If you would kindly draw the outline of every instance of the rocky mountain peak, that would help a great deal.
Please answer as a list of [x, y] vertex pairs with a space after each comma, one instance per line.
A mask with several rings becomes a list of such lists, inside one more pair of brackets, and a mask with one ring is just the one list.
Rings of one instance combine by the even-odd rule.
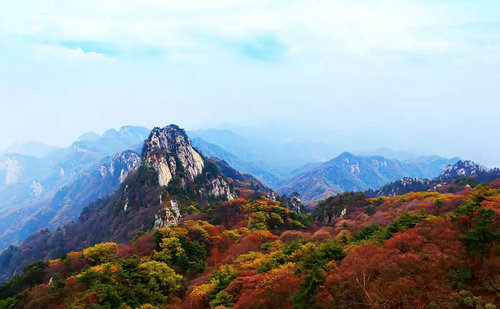
[[478, 175], [478, 174], [486, 172], [486, 169], [478, 165], [470, 160], [461, 160], [456, 163], [452, 165], [448, 165], [441, 174], [440, 178], [444, 180], [457, 178], [458, 177], [469, 177]]
[[196, 176], [202, 173], [204, 165], [204, 161], [202, 157], [191, 145], [191, 143], [184, 130], [175, 125], [170, 125], [163, 128], [155, 127], [150, 134], [144, 145], [142, 155], [144, 161], [158, 172], [158, 181], [160, 185], [167, 185], [170, 180], [174, 177], [177, 171], [183, 170], [188, 180], [193, 181]]
[[114, 177], [118, 177], [119, 183], [123, 182], [128, 174], [138, 168], [141, 162], [141, 157], [136, 153], [130, 150], [126, 150], [113, 156], [110, 163], [100, 165], [99, 171], [102, 177], [106, 177], [109, 176]]

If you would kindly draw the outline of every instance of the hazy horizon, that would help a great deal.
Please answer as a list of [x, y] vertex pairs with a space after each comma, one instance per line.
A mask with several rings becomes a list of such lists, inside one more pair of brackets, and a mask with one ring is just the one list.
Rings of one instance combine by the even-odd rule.
[[[253, 128], [225, 124], [217, 127], [207, 128], [195, 128], [191, 129], [185, 128], [178, 124], [172, 123], [178, 125], [189, 133], [195, 131], [213, 130], [222, 131], [229, 131], [243, 137], [249, 137], [255, 140], [260, 140], [271, 143], [315, 142], [333, 146], [335, 150], [331, 151], [332, 156], [320, 161], [309, 162], [311, 163], [318, 162], [324, 162], [332, 159], [343, 152], [349, 152], [359, 156], [376, 155], [404, 160], [411, 160], [412, 157], [438, 155], [447, 158], [459, 157], [464, 160], [472, 160], [489, 168], [499, 167], [500, 165], [486, 161], [473, 157], [462, 156], [458, 154], [446, 154], [435, 152], [424, 152], [416, 150], [390, 147], [385, 145], [375, 145], [372, 147], [358, 148], [347, 146], [342, 146], [342, 144], [349, 145], [348, 143], [335, 143], [330, 140], [324, 139], [320, 139], [316, 136], [303, 136], [283, 133], [278, 131], [274, 134], [263, 135], [262, 132], [268, 129], [267, 127]], [[109, 128], [100, 132], [91, 131], [83, 132], [74, 139], [66, 143], [57, 144], [48, 144], [35, 140], [31, 140], [24, 143], [17, 143], [9, 145], [8, 147], [14, 146], [20, 146], [34, 142], [58, 148], [63, 148], [67, 147], [84, 135], [90, 133], [94, 133], [101, 136], [108, 130], [114, 130], [119, 131], [121, 127], [134, 126], [136, 125], [124, 125], [116, 128]], [[137, 125], [151, 130], [155, 126], [147, 127]], [[156, 127], [162, 127], [170, 124], [170, 123], [162, 125], [156, 125]], [[6, 150], [6, 148], [0, 149], [0, 154]], [[387, 152], [392, 155], [386, 155]], [[280, 131], [285, 131], [285, 128]]]
[[386, 147], [400, 151], [472, 159], [488, 166], [500, 166], [500, 120], [500, 57], [500, 3], [496, 1], [359, 1], [230, 1], [183, 2], [159, 1], [87, 1], [83, 3], [59, 0], [48, 3], [32, 1], [0, 3], [0, 148], [33, 140], [56, 146], [66, 146], [88, 130], [99, 133], [128, 124], [150, 127], [174, 123], [188, 130], [198, 129], [244, 127], [277, 139], [310, 139], [338, 145], [341, 150], [353, 151]]

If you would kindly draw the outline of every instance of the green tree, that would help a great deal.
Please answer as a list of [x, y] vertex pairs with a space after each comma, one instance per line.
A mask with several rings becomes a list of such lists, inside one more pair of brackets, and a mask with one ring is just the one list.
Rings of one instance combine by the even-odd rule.
[[152, 295], [152, 299], [154, 303], [164, 303], [170, 299], [174, 295], [178, 293], [184, 289], [183, 281], [183, 277], [177, 273], [165, 263], [156, 261], [149, 261], [139, 265], [139, 274], [145, 287], [149, 290]]
[[479, 210], [477, 216], [474, 221], [474, 228], [461, 235], [460, 238], [466, 247], [471, 256], [483, 258], [489, 256], [492, 248], [493, 244], [498, 244], [500, 241], [500, 231], [494, 228], [493, 224], [495, 212], [491, 209], [484, 208]]

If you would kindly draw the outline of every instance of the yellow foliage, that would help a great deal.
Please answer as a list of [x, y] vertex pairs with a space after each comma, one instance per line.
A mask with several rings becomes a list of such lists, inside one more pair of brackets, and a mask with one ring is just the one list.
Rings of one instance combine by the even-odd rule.
[[222, 233], [223, 236], [231, 238], [232, 240], [236, 242], [237, 241], [241, 238], [242, 235], [239, 233], [238, 234], [238, 230], [230, 229], [232, 230], [224, 230]]
[[291, 255], [291, 258], [296, 259], [298, 259], [307, 253], [315, 251], [317, 247], [314, 243], [310, 242], [304, 243], [306, 244], [301, 245], [299, 249]]
[[83, 254], [86, 259], [90, 262], [95, 264], [96, 263], [102, 263], [110, 260], [113, 255], [118, 251], [118, 245], [113, 242], [109, 242], [105, 243], [101, 243], [83, 250]]
[[190, 294], [191, 297], [207, 297], [215, 288], [219, 282], [217, 281], [219, 280], [211, 280], [209, 283], [196, 286], [192, 291]]
[[94, 273], [104, 274], [109, 271], [111, 274], [115, 274], [121, 271], [122, 271], [122, 269], [120, 265], [111, 262], [105, 263], [94, 266], [89, 269], [82, 272], [75, 276], [78, 278], [90, 272], [96, 272]]
[[264, 278], [263, 280], [259, 282], [258, 287], [262, 287], [269, 286], [276, 282], [284, 278], [291, 277], [294, 275], [295, 269], [295, 263], [290, 262], [278, 267], [280, 268], [273, 269], [269, 271], [264, 274]]
[[242, 270], [249, 270], [256, 269], [267, 261], [271, 260], [271, 256], [270, 254], [266, 254], [259, 252], [253, 251], [246, 254], [242, 254], [233, 262]]
[[136, 309], [155, 309], [159, 308], [150, 304], [144, 304], [142, 305]]

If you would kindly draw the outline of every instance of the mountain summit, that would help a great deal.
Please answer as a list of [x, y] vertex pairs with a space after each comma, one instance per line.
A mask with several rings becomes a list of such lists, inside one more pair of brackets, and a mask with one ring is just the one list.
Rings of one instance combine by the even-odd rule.
[[461, 160], [452, 165], [448, 165], [443, 171], [440, 176], [441, 179], [446, 181], [447, 180], [454, 179], [458, 177], [470, 177], [478, 175], [482, 173], [486, 172], [486, 169], [477, 164], [470, 160]]
[[144, 145], [143, 152], [143, 159], [149, 166], [155, 169], [158, 174], [158, 179], [159, 185], [168, 185], [169, 181], [175, 176], [181, 165], [185, 175], [190, 181], [194, 181], [195, 177], [201, 174], [203, 170], [204, 164], [202, 157], [192, 146], [185, 132], [176, 125], [170, 125], [161, 129], [157, 127], [152, 130]]
[[167, 186], [172, 182], [171, 186], [177, 184], [182, 188], [197, 186], [198, 192], [206, 197], [212, 197], [232, 199], [233, 195], [227, 183], [217, 171], [217, 167], [212, 162], [206, 162], [202, 155], [198, 151], [193, 148], [189, 139], [184, 130], [175, 125], [170, 125], [163, 128], [154, 128], [145, 142], [143, 148], [142, 155], [143, 161], [148, 169], [153, 170], [157, 175], [157, 182], [159, 186]]

